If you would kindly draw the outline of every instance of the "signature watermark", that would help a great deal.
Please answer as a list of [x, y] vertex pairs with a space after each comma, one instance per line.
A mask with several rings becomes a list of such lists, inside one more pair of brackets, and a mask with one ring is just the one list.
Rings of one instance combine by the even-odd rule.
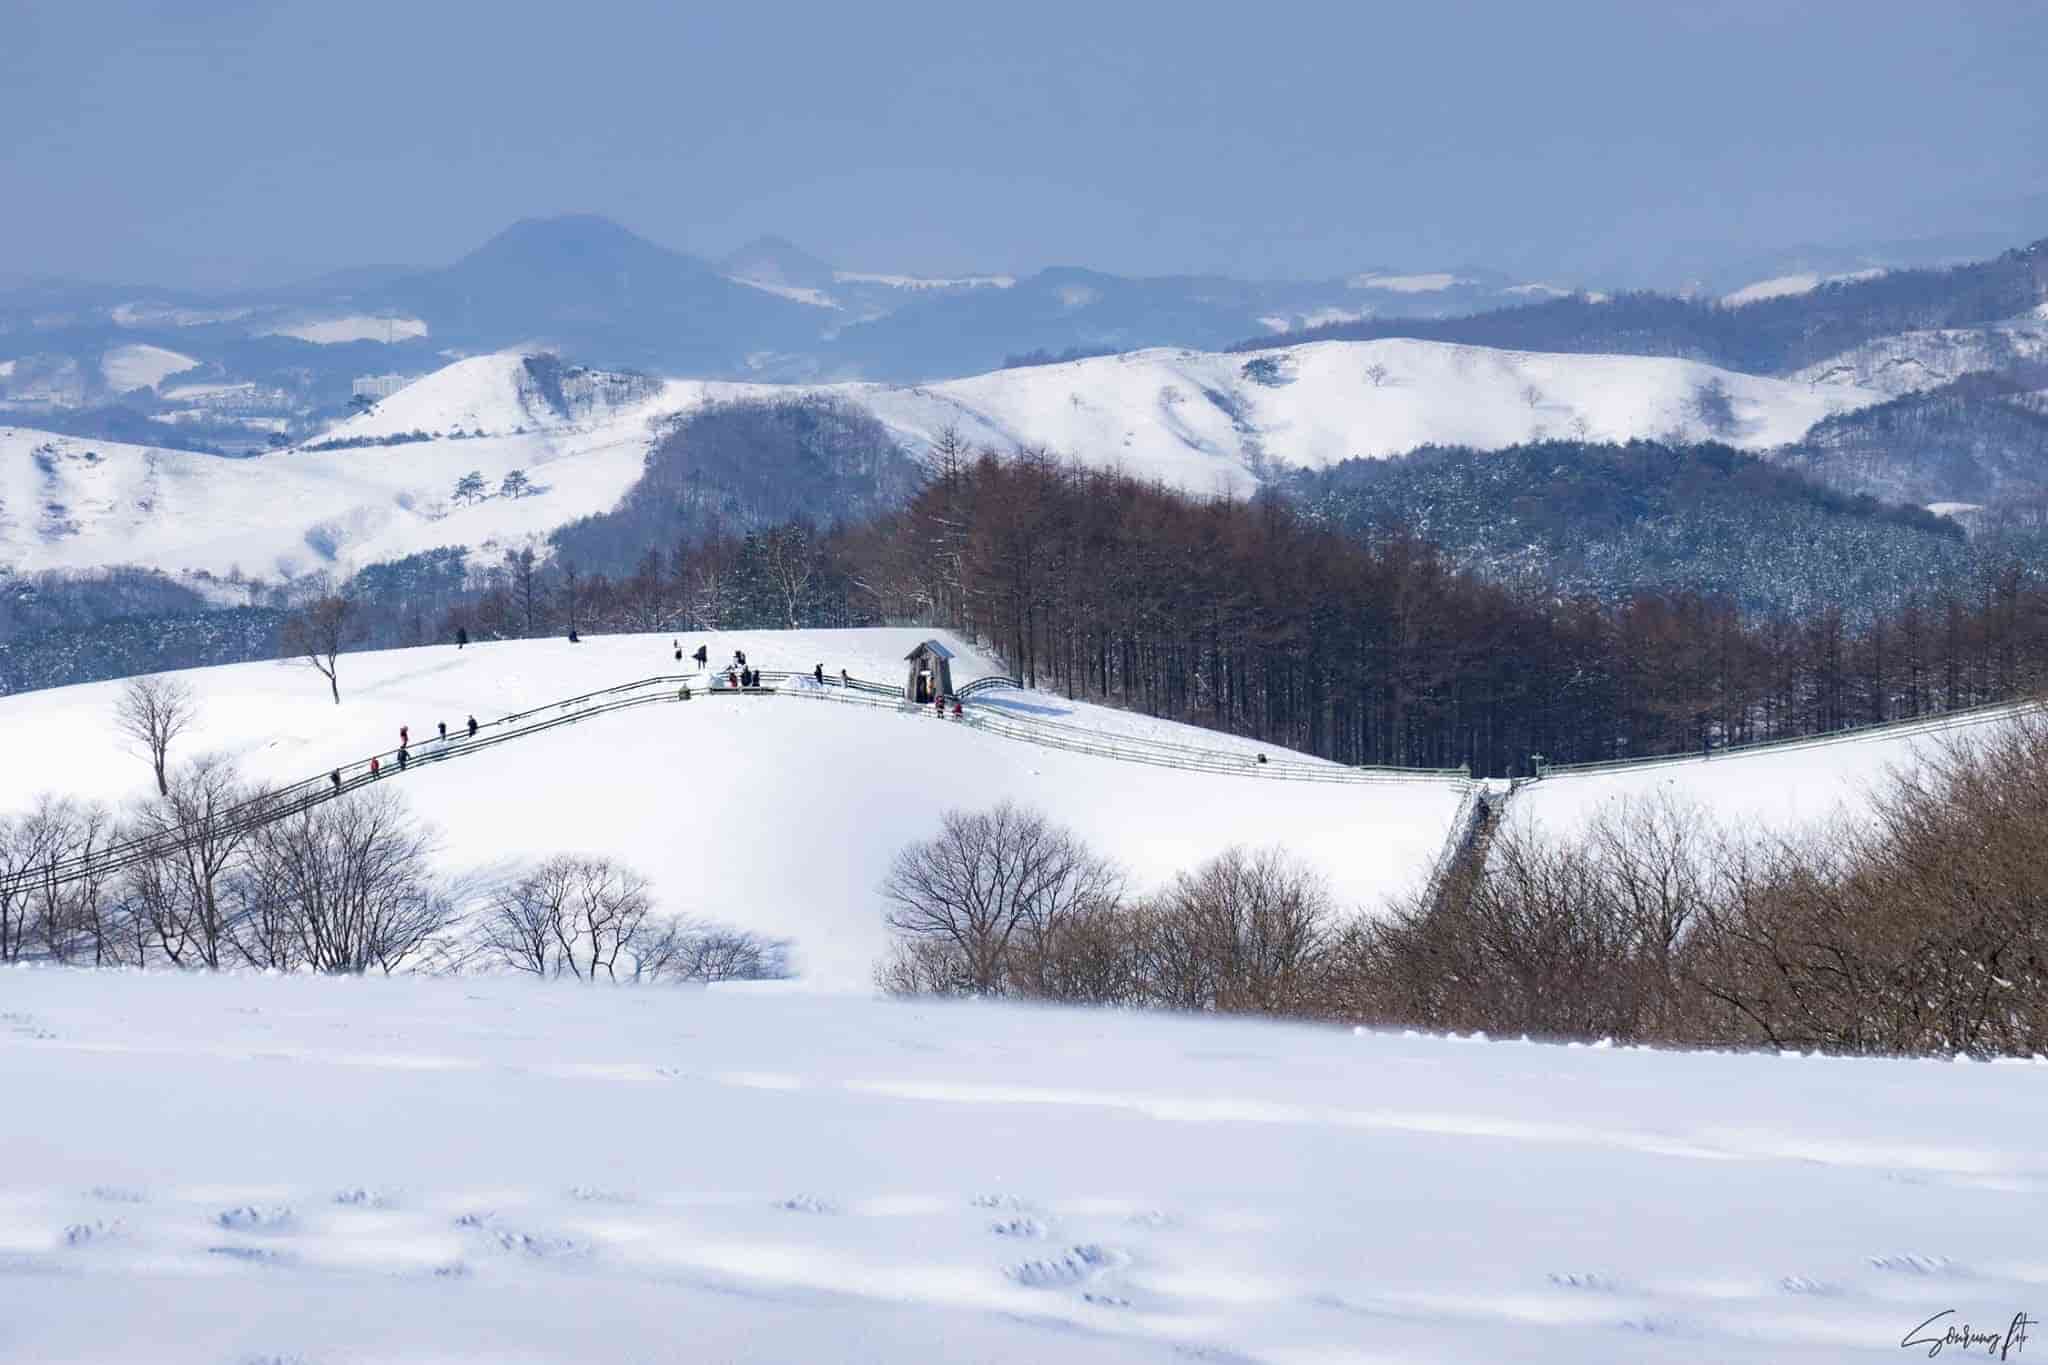
[[2019, 1356], [2029, 1338], [2028, 1328], [2040, 1325], [2023, 1311], [2015, 1314], [2003, 1330], [1978, 1330], [1967, 1321], [1955, 1322], [1956, 1309], [1949, 1309], [1928, 1318], [1907, 1333], [1900, 1343], [1901, 1348], [1926, 1348], [1926, 1357], [1935, 1358], [1952, 1348], [1959, 1354], [1977, 1353], [2002, 1361]]

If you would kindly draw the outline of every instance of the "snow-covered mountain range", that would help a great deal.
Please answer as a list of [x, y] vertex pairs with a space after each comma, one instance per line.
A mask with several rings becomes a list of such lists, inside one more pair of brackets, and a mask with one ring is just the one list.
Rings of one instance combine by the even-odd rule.
[[[1393, 340], [1280, 347], [1250, 355], [1159, 350], [1014, 369], [928, 386], [843, 385], [792, 387], [677, 380], [658, 384], [506, 354], [465, 359], [414, 383], [304, 445], [240, 461], [0, 426], [0, 559], [25, 570], [137, 563], [165, 569], [274, 578], [350, 569], [446, 544], [486, 547], [527, 541], [573, 519], [611, 508], [638, 476], [657, 422], [711, 400], [830, 394], [869, 410], [910, 448], [923, 449], [950, 427], [976, 446], [1041, 448], [1199, 493], [1249, 493], [1268, 467], [1320, 467], [1349, 457], [1390, 455], [1432, 442], [1494, 448], [1548, 436], [1606, 440], [1673, 435], [1762, 449], [1795, 440], [1821, 417], [1877, 401], [1880, 395], [1847, 386], [1807, 386], [1651, 357], [1539, 355], [1429, 342]], [[456, 481], [475, 470], [491, 495], [515, 469], [531, 482], [525, 493], [454, 499]]]

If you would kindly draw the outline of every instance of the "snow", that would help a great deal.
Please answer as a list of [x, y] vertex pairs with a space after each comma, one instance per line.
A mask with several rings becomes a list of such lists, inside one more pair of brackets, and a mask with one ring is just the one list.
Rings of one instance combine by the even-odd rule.
[[[1008, 450], [1038, 445], [1201, 495], [1252, 492], [1263, 461], [1318, 468], [1349, 457], [1383, 457], [1435, 442], [1494, 448], [1545, 436], [1613, 440], [1677, 433], [1760, 449], [1795, 440], [1820, 417], [1878, 401], [1879, 395], [1850, 386], [1793, 384], [1669, 358], [1527, 353], [1404, 339], [1285, 346], [1251, 355], [1156, 349], [905, 388], [866, 384], [797, 387], [676, 380], [612, 403], [601, 396], [570, 421], [538, 399], [516, 354], [471, 357], [432, 373], [323, 435], [324, 441], [482, 430], [488, 437], [325, 452], [288, 450], [230, 464], [188, 454], [0, 428], [0, 555], [30, 569], [133, 563], [272, 576], [362, 565], [444, 545], [496, 546], [526, 543], [569, 520], [611, 508], [639, 476], [654, 420], [715, 400], [829, 393], [866, 408], [916, 450], [951, 426], [971, 442]], [[493, 486], [512, 468], [524, 468], [547, 490], [541, 496], [453, 508], [446, 503], [455, 481], [474, 468]], [[1736, 415], [1733, 431], [1711, 432], [1694, 412], [1701, 387], [1723, 385]], [[42, 445], [66, 454], [50, 471], [11, 456]], [[1255, 381], [1244, 367], [1262, 358], [1283, 372], [1279, 387]], [[53, 504], [66, 509], [58, 534], [26, 511]], [[101, 458], [90, 466], [68, 457], [89, 449]]]
[[1856, 386], [1894, 397], [1938, 387], [1973, 371], [2009, 368], [2021, 363], [2048, 361], [2048, 320], [2030, 313], [2007, 321], [1982, 327], [1913, 331], [1879, 338], [1787, 375], [1792, 381], [1825, 386]]
[[363, 315], [351, 315], [272, 326], [261, 335], [281, 335], [323, 345], [363, 341], [392, 342], [426, 337], [430, 333], [425, 320], [409, 317], [379, 317]]
[[1984, 510], [1982, 504], [1964, 502], [1946, 501], [1926, 504], [1926, 510], [1936, 516], [1951, 517], [1961, 514]]
[[2044, 1270], [2029, 1208], [2048, 1177], [2039, 1076], [2011, 1066], [1676, 1053], [1365, 1034], [1246, 1020], [478, 979], [219, 976], [7, 971], [0, 1027], [0, 1354], [35, 1362], [719, 1361], [1322, 1362], [1827, 1362], [1890, 1359], [1929, 1317], [1999, 1333], [2037, 1306]]
[[11, 378], [16, 369], [17, 361], [12, 359], [0, 361], [0, 379]]
[[[615, 856], [651, 876], [668, 909], [790, 938], [807, 987], [864, 990], [886, 945], [875, 891], [897, 849], [934, 832], [945, 808], [981, 808], [1006, 798], [1042, 809], [1124, 864], [1139, 889], [1153, 887], [1231, 845], [1283, 844], [1328, 875], [1341, 904], [1370, 908], [1423, 886], [1456, 818], [1466, 783], [1445, 775], [1372, 782], [1304, 781], [1255, 772], [1254, 753], [1336, 774], [1345, 770], [1269, 746], [1036, 692], [993, 692], [969, 703], [973, 711], [1052, 727], [1053, 748], [947, 720], [846, 701], [805, 681], [788, 696], [698, 697], [606, 715], [435, 764], [426, 737], [473, 714], [481, 722], [694, 665], [674, 661], [669, 635], [449, 645], [343, 656], [339, 707], [310, 668], [283, 661], [187, 671], [202, 710], [184, 753], [228, 752], [254, 780], [293, 783], [395, 748], [400, 725], [411, 726], [416, 763], [398, 782], [421, 816], [442, 831], [442, 868], [454, 877], [496, 880], [525, 859], [564, 851]], [[11, 772], [49, 775], [0, 787], [0, 817], [29, 804], [43, 787], [114, 804], [148, 794], [151, 776], [107, 725], [122, 684], [110, 682], [0, 697], [0, 746]], [[901, 682], [905, 656], [928, 630], [695, 633], [681, 638], [687, 653], [704, 642], [715, 665], [744, 649], [752, 667]], [[1156, 756], [1169, 744], [1241, 759], [1242, 771], [1192, 771], [1106, 755]], [[952, 641], [956, 687], [998, 670], [964, 642]], [[1100, 752], [1075, 751], [1075, 735]]]
[[734, 282], [796, 302], [824, 309], [839, 309], [843, 306], [823, 291], [812, 287], [791, 286], [775, 282], [741, 277], [729, 277]]
[[1559, 771], [1520, 788], [1508, 805], [1508, 820], [1534, 831], [1568, 838], [1620, 802], [1670, 800], [1705, 811], [1719, 827], [1744, 836], [1787, 836], [1815, 830], [1836, 819], [1859, 819], [1891, 773], [1910, 770], [1951, 743], [1969, 744], [1993, 735], [2011, 720], [2016, 708], [1997, 707], [1750, 750], [1653, 761], [1599, 770]]
[[1544, 282], [1532, 282], [1506, 287], [1502, 292], [1519, 295], [1552, 298], [1568, 296], [1573, 293], [1573, 289]]
[[1802, 295], [1811, 292], [1824, 284], [1862, 281], [1879, 277], [1887, 273], [1882, 267], [1825, 275], [1815, 272], [1801, 272], [1755, 282], [1723, 296], [1720, 301], [1726, 307], [1737, 307], [1772, 299]]
[[201, 363], [194, 358], [157, 346], [130, 344], [109, 349], [101, 356], [101, 370], [108, 387], [116, 393], [124, 393], [136, 389], [154, 389], [168, 376], [196, 367]]
[[[1821, 417], [1879, 400], [1855, 389], [1815, 389], [1672, 358], [1528, 353], [1406, 339], [1319, 342], [1243, 355], [1160, 349], [1012, 370], [905, 390], [853, 385], [845, 391], [912, 442], [923, 444], [950, 424], [971, 442], [1010, 449], [1037, 444], [1197, 493], [1248, 493], [1255, 485], [1248, 467], [1258, 459], [1317, 468], [1351, 457], [1384, 457], [1436, 442], [1496, 448], [1545, 436], [1615, 441], [1680, 432], [1690, 439], [1714, 437], [1694, 412], [1700, 388], [1719, 381], [1735, 405], [1736, 429], [1717, 438], [1757, 450], [1796, 439]], [[1278, 362], [1286, 381], [1275, 388], [1248, 378], [1243, 367], [1258, 356]]]
[[1392, 274], [1362, 274], [1351, 277], [1347, 284], [1354, 289], [1368, 289], [1407, 294], [1439, 292], [1469, 282], [1446, 271], [1406, 275]]
[[936, 278], [844, 271], [835, 271], [833, 278], [839, 283], [868, 284], [910, 290], [964, 289], [983, 288], [1010, 289], [1016, 284], [1015, 277], [1008, 275], [976, 276], [949, 278]]

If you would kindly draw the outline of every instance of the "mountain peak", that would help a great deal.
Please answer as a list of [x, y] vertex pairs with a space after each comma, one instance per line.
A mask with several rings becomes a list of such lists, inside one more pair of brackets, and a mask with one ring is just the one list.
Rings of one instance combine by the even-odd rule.
[[834, 267], [798, 246], [787, 237], [764, 233], [717, 262], [722, 272], [734, 278], [785, 288], [827, 288], [834, 283]]

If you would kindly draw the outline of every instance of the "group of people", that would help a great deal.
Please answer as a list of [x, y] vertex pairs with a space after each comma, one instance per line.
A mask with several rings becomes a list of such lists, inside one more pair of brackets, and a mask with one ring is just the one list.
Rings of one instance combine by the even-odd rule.
[[[399, 730], [399, 745], [395, 755], [396, 766], [402, 773], [409, 767], [411, 760], [411, 746], [409, 725], [400, 725]], [[373, 755], [366, 766], [369, 778], [375, 779], [381, 776], [383, 769], [380, 757]], [[338, 794], [345, 787], [341, 768], [336, 768], [330, 772], [330, 786]], [[469, 739], [475, 739], [480, 729], [479, 721], [471, 714], [466, 717], [466, 732]], [[448, 724], [444, 721], [437, 723], [437, 737], [440, 744], [445, 745], [450, 737]]]

